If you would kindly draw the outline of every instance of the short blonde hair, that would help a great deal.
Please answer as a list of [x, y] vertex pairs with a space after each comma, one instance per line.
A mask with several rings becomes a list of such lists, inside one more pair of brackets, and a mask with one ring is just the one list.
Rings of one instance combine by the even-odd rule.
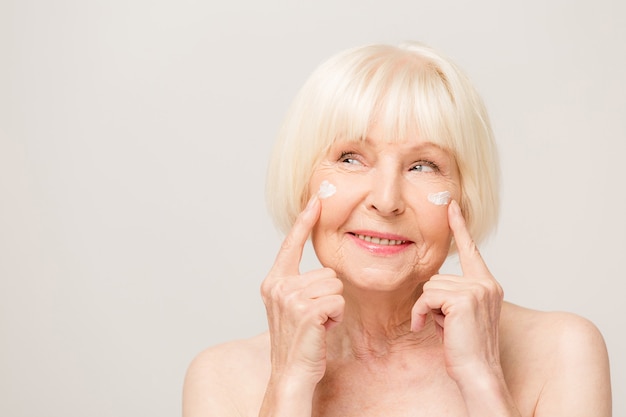
[[434, 50], [420, 43], [411, 42], [398, 45], [370, 45], [348, 50], [335, 55], [316, 69], [302, 87], [291, 106], [280, 130], [269, 165], [266, 190], [268, 208], [277, 227], [285, 233], [289, 230], [308, 199], [308, 185], [313, 171], [335, 140], [363, 140], [374, 123], [384, 132], [383, 139], [391, 142], [401, 140], [411, 132], [419, 132], [420, 137], [440, 145], [454, 156], [459, 169], [462, 194], [460, 204], [472, 235], [477, 243], [487, 236], [497, 224], [499, 209], [499, 166], [496, 148], [487, 113], [482, 100], [467, 77], [456, 65]]

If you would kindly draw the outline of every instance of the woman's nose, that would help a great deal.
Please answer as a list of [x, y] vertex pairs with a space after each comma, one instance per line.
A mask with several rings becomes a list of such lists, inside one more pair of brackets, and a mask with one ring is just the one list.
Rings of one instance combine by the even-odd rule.
[[369, 209], [377, 211], [380, 216], [394, 216], [403, 213], [405, 209], [405, 203], [402, 188], [402, 180], [401, 175], [393, 170], [390, 169], [386, 170], [377, 170], [371, 173], [371, 187], [367, 199], [367, 205]]

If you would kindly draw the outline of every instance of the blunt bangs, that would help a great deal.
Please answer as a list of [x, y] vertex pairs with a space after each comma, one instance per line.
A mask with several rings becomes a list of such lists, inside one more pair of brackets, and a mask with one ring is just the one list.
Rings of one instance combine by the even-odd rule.
[[[319, 119], [317, 125], [319, 129], [317, 149], [327, 149], [337, 140], [355, 141], [365, 139], [374, 124], [385, 134], [382, 140], [392, 143], [406, 140], [417, 133], [421, 139], [432, 142], [446, 149], [454, 149], [453, 136], [449, 126], [453, 126], [457, 116], [445, 76], [433, 65], [405, 50], [390, 46], [372, 46], [364, 48], [347, 66], [338, 66], [341, 71], [328, 67], [329, 73], [333, 73], [332, 80], [318, 80], [330, 94], [322, 99], [325, 109], [319, 109]], [[334, 62], [329, 62], [329, 67], [333, 66]]]

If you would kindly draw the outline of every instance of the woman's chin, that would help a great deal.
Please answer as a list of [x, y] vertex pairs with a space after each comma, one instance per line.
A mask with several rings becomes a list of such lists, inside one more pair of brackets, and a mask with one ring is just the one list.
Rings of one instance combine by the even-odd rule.
[[403, 274], [396, 271], [388, 271], [375, 268], [364, 268], [357, 272], [347, 271], [343, 274], [338, 272], [338, 276], [344, 283], [344, 291], [348, 291], [352, 288], [361, 291], [384, 292], [411, 291], [417, 288], [423, 282], [417, 278], [415, 274]]

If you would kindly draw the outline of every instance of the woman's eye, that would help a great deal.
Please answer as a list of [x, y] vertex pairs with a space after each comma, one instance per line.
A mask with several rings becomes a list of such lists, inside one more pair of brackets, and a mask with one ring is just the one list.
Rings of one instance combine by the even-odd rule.
[[361, 161], [357, 158], [357, 155], [350, 153], [345, 152], [343, 153], [342, 153], [339, 159], [339, 163], [340, 162], [348, 164], [362, 165]]
[[438, 169], [437, 165], [431, 162], [427, 161], [421, 161], [414, 165], [411, 169], [411, 171], [422, 172], [434, 172], [438, 171]]

